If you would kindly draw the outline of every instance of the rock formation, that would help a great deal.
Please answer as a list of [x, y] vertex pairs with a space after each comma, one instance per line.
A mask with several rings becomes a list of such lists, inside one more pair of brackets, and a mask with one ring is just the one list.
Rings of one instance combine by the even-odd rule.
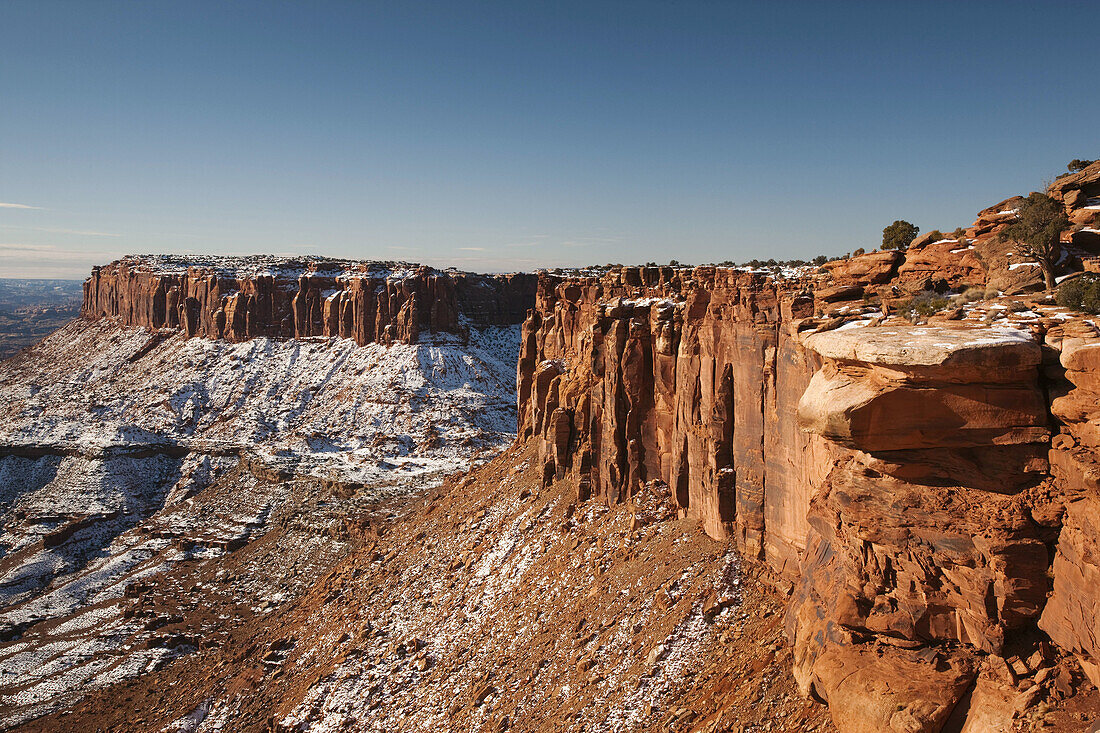
[[[1087, 683], [1100, 684], [1100, 342], [1100, 327], [1043, 299], [972, 302], [964, 297], [936, 315], [897, 317], [895, 307], [918, 292], [944, 293], [974, 287], [1017, 296], [1043, 288], [1040, 268], [999, 236], [1020, 205], [1017, 196], [985, 209], [967, 230], [927, 233], [903, 252], [871, 252], [784, 278], [767, 271], [712, 267], [615, 267], [600, 274], [479, 276], [381, 264], [302, 260], [184, 262], [170, 258], [128, 258], [96, 270], [85, 285], [84, 316], [232, 341], [261, 337], [341, 336], [358, 342], [415, 343], [424, 332], [462, 334], [468, 325], [523, 323], [517, 371], [517, 464], [499, 467], [553, 492], [571, 492], [563, 521], [603, 504], [644, 507], [647, 496], [661, 496], [668, 514], [698, 521], [712, 538], [730, 542], [786, 599], [784, 623], [793, 675], [802, 694], [826, 703], [840, 731], [1009, 730], [1038, 703], [1065, 700]], [[1100, 201], [1100, 163], [1057, 180], [1047, 191], [1064, 205], [1074, 228], [1065, 232], [1061, 274], [1071, 275], [1091, 253]]]
[[381, 263], [305, 259], [129, 257], [95, 269], [84, 285], [83, 316], [92, 318], [111, 317], [128, 326], [180, 329], [188, 335], [239, 341], [263, 336], [277, 338], [331, 336], [354, 339], [360, 345], [372, 342], [415, 343], [422, 331], [463, 334], [465, 322], [481, 326], [519, 323], [534, 297], [535, 277], [527, 274], [489, 275], [437, 271], [426, 267]]
[[[760, 273], [704, 268], [621, 268], [598, 277], [541, 277], [535, 308], [524, 325], [518, 374], [520, 437], [535, 440], [545, 484], [568, 477], [580, 498], [623, 503], [650, 481], [665, 482], [682, 514], [695, 518], [716, 538], [733, 537], [743, 555], [770, 568], [776, 585], [792, 593], [786, 614], [795, 674], [805, 694], [826, 701], [841, 731], [939, 731], [952, 722], [993, 730], [1018, 713], [1013, 706], [1047, 656], [1009, 679], [989, 671], [1009, 664], [1040, 628], [1097, 680], [1100, 563], [1097, 559], [1098, 470], [1092, 452], [1100, 443], [1100, 333], [1086, 321], [1029, 314], [1024, 320], [988, 325], [975, 316], [923, 326], [881, 321], [866, 304], [846, 307], [847, 315], [813, 317], [839, 301], [822, 301], [820, 280], [773, 280]], [[864, 256], [830, 269], [824, 288], [903, 287], [906, 274], [897, 257]]]
[[[543, 471], [547, 479], [570, 474], [577, 480], [581, 496], [624, 501], [639, 483], [656, 478], [669, 484], [685, 512], [702, 520], [713, 537], [737, 536], [741, 549], [752, 558], [767, 555], [795, 575], [805, 518], [794, 510], [809, 481], [793, 457], [821, 443], [798, 430], [795, 407], [817, 365], [817, 357], [798, 346], [794, 332], [780, 325], [813, 312], [813, 301], [794, 281], [778, 291], [764, 276], [705, 266], [692, 271], [655, 268], [614, 271], [603, 277], [563, 281], [546, 276], [540, 283], [537, 306], [525, 324], [519, 364], [520, 436], [535, 435], [542, 441]], [[767, 492], [779, 492], [789, 498], [765, 501]], [[765, 541], [764, 524], [774, 528]]]

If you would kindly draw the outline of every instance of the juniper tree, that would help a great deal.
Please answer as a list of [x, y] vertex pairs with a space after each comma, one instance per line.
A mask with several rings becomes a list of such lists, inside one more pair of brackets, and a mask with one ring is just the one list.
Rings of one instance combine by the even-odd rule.
[[1061, 203], [1042, 193], [1033, 192], [1021, 204], [1017, 213], [1017, 219], [1008, 225], [998, 234], [1002, 241], [1014, 241], [1024, 253], [1036, 259], [1042, 270], [1045, 286], [1048, 291], [1053, 290], [1055, 286], [1054, 274], [1056, 265], [1061, 254], [1061, 234], [1070, 224]]
[[902, 220], [898, 220], [884, 228], [881, 249], [885, 250], [894, 249], [906, 249], [915, 238], [920, 231], [918, 227], [907, 221]]

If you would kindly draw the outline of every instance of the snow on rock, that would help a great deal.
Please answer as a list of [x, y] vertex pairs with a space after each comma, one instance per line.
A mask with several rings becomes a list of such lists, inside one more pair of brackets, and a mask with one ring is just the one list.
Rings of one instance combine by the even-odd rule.
[[[91, 689], [142, 674], [197, 648], [189, 635], [157, 631], [161, 622], [122, 613], [132, 588], [161, 587], [196, 564], [227, 557], [278, 527], [279, 544], [251, 570], [230, 576], [227, 589], [240, 613], [264, 613], [291, 599], [347, 552], [348, 517], [369, 518], [390, 499], [436, 486], [445, 475], [488, 459], [515, 438], [514, 397], [519, 325], [468, 329], [468, 335], [438, 334], [411, 344], [365, 344], [342, 338], [258, 339], [237, 343], [120, 326], [107, 320], [77, 320], [0, 367], [0, 711], [0, 727], [18, 723], [74, 702]], [[198, 712], [179, 729], [200, 725], [203, 714]], [[179, 593], [204, 593], [185, 583]]]
[[480, 451], [491, 451], [513, 439], [515, 420], [513, 396], [519, 326], [473, 329], [468, 343], [445, 337], [414, 345], [357, 344], [347, 339], [259, 340], [237, 343], [171, 336], [134, 361], [151, 336], [147, 331], [79, 321], [55, 333], [23, 359], [6, 363], [0, 373], [0, 398], [6, 407], [0, 434], [0, 445], [15, 447], [47, 446], [84, 453], [123, 452], [153, 445], [169, 450], [225, 454], [247, 449], [263, 452], [296, 470], [351, 481], [378, 481], [396, 472], [407, 476], [458, 470]]

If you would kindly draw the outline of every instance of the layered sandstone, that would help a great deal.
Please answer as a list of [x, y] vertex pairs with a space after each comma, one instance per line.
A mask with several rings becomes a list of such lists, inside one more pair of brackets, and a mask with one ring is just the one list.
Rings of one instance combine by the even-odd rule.
[[[802, 428], [828, 439], [833, 447], [828, 473], [807, 506], [809, 528], [799, 581], [788, 610], [788, 629], [794, 645], [795, 674], [806, 693], [828, 701], [838, 723], [879, 715], [878, 724], [853, 730], [907, 730], [917, 720], [919, 730], [940, 730], [978, 673], [980, 652], [1000, 656], [1010, 633], [1034, 626], [1047, 596], [1047, 549], [1018, 492], [1039, 480], [1046, 468], [1048, 417], [1039, 379], [1040, 346], [1034, 335], [1019, 329], [958, 325], [951, 327], [887, 326], [812, 334], [802, 341], [826, 360], [799, 402]], [[897, 669], [909, 669], [906, 678], [937, 693], [914, 700], [906, 686], [862, 694], [854, 680], [893, 680]]]
[[1075, 224], [1085, 224], [1093, 220], [1100, 202], [1100, 161], [1096, 161], [1082, 170], [1059, 177], [1048, 187], [1047, 194], [1064, 203], [1071, 221]]
[[[1044, 656], [1030, 667], [1012, 659], [1043, 630], [1094, 676], [1100, 607], [1095, 488], [1099, 474], [1065, 467], [1097, 445], [1100, 360], [1091, 337], [1061, 338], [1077, 321], [1029, 314], [1010, 323], [996, 307], [960, 320], [920, 326], [882, 319], [876, 306], [849, 306], [822, 316], [821, 280], [776, 280], [759, 273], [705, 267], [612, 270], [601, 277], [541, 278], [535, 307], [524, 324], [518, 375], [520, 436], [535, 440], [544, 482], [571, 480], [580, 499], [624, 503], [653, 481], [665, 483], [682, 514], [699, 520], [711, 536], [734, 539], [743, 555], [771, 568], [777, 585], [792, 590], [786, 622], [802, 692], [827, 702], [842, 731], [940, 730], [949, 725], [979, 731], [1011, 722], [1031, 675], [1057, 658]], [[878, 276], [861, 266], [830, 269], [862, 288]]]
[[651, 479], [668, 483], [685, 514], [700, 519], [713, 537], [734, 536], [747, 556], [769, 559], [794, 578], [805, 532], [804, 506], [814, 465], [799, 458], [818, 449], [822, 441], [798, 431], [796, 404], [818, 365], [816, 355], [801, 348], [791, 327], [796, 317], [812, 314], [814, 302], [798, 281], [777, 286], [763, 275], [703, 266], [692, 271], [657, 268], [612, 271], [601, 278], [559, 279], [545, 276], [540, 282], [537, 306], [525, 322], [518, 375], [520, 436], [536, 436], [546, 481], [570, 475], [576, 482], [580, 496], [615, 502], [629, 500], [636, 488]]
[[1066, 325], [1050, 341], [1058, 351], [1060, 364], [1073, 388], [1052, 402], [1052, 411], [1063, 423], [1063, 434], [1056, 437], [1051, 455], [1052, 471], [1063, 491], [1063, 521], [1053, 565], [1053, 592], [1038, 625], [1058, 644], [1076, 653], [1085, 671], [1096, 685], [1100, 685], [1100, 459], [1100, 333], [1091, 322]]
[[[870, 292], [883, 293], [892, 290], [909, 293], [925, 290], [986, 286], [1011, 294], [1042, 290], [1044, 285], [1040, 266], [1019, 243], [1002, 239], [1000, 235], [1006, 226], [1014, 221], [1024, 197], [1014, 196], [981, 210], [971, 226], [948, 236], [934, 230], [917, 237], [903, 253], [876, 252], [828, 263], [824, 265], [835, 287], [844, 289], [845, 298], [855, 298]], [[1066, 275], [1081, 269], [1083, 260], [1100, 253], [1100, 161], [1078, 172], [1057, 178], [1045, 192], [1064, 205], [1071, 227], [1061, 234], [1064, 252], [1058, 263], [1058, 275]]]
[[531, 274], [483, 275], [436, 270], [412, 265], [298, 258], [179, 258], [161, 257], [128, 257], [95, 269], [84, 285], [83, 316], [91, 318], [109, 317], [129, 326], [181, 329], [186, 335], [240, 341], [258, 337], [281, 338], [323, 336], [351, 338], [361, 345], [372, 342], [416, 343], [421, 332], [464, 333], [466, 325], [485, 326], [519, 323], [533, 300], [536, 280]]

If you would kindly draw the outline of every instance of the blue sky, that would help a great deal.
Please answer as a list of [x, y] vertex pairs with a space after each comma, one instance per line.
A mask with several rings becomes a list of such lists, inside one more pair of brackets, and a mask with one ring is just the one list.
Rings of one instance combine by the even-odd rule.
[[688, 262], [805, 257], [877, 246], [884, 225], [903, 217], [927, 230], [969, 224], [978, 210], [1011, 195], [1039, 188], [1075, 157], [1100, 157], [1094, 31], [1100, 19], [1096, 2], [756, 3], [710, 2], [392, 3], [16, 2], [0, 5], [0, 277], [82, 277], [90, 266], [130, 252], [287, 253], [417, 261], [480, 271], [613, 262]]

